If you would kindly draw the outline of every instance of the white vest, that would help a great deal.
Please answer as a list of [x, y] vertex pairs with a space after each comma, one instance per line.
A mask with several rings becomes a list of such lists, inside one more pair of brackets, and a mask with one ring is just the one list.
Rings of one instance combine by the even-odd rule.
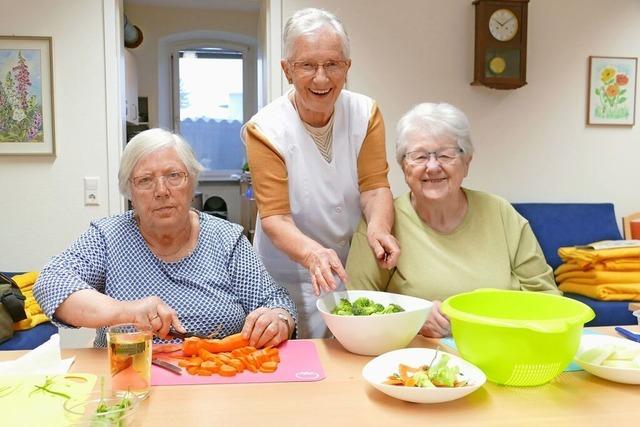
[[[367, 131], [373, 105], [373, 100], [363, 95], [343, 90], [335, 103], [332, 150], [333, 158], [330, 164], [325, 161], [311, 137], [304, 128], [302, 122], [287, 95], [281, 96], [261, 110], [251, 119], [285, 160], [288, 176], [288, 186], [291, 214], [296, 225], [303, 233], [325, 247], [335, 249], [344, 266], [348, 255], [351, 238], [361, 218], [357, 163], [358, 155]], [[258, 219], [254, 239], [254, 246], [268, 271], [276, 281], [287, 283], [310, 282], [308, 270], [290, 259], [287, 255], [275, 247], [267, 235], [262, 230], [261, 223]]]

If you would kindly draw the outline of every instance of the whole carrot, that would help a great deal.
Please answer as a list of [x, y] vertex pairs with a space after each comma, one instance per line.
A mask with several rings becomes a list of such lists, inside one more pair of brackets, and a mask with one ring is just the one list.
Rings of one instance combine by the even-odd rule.
[[201, 347], [212, 353], [230, 352], [236, 349], [243, 347], [248, 346], [249, 342], [248, 340], [242, 337], [241, 333], [236, 333], [238, 334], [230, 335], [222, 339], [210, 339], [202, 340]]

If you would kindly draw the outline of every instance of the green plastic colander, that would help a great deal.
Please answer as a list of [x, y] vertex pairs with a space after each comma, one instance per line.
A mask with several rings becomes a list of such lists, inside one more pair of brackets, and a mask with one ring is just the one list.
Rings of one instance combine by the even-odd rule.
[[572, 360], [579, 347], [583, 325], [595, 317], [593, 310], [581, 302], [561, 296], [532, 292], [489, 289], [480, 289], [475, 291], [459, 294], [446, 299], [440, 308], [450, 319], [453, 337], [460, 355], [483, 370], [489, 380], [498, 384], [517, 386], [533, 386], [546, 383], [561, 373]]

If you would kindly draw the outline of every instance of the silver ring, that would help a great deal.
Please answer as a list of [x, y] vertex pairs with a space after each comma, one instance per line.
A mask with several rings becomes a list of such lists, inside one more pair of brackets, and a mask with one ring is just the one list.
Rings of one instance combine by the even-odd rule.
[[159, 314], [156, 314], [155, 316], [149, 319], [150, 322], [160, 317]]
[[284, 323], [287, 327], [287, 337], [290, 338], [291, 332], [291, 326], [289, 320], [289, 319], [284, 313], [280, 312], [277, 313], [277, 318]]

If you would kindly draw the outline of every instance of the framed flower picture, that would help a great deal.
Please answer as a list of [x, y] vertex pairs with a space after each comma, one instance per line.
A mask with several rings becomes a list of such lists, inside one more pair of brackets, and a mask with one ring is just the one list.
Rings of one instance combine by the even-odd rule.
[[587, 123], [594, 125], [616, 125], [633, 126], [635, 122], [635, 109], [637, 66], [637, 58], [613, 57], [589, 56], [589, 86]]
[[55, 155], [52, 61], [52, 37], [0, 36], [0, 155], [38, 155], [51, 156]]

